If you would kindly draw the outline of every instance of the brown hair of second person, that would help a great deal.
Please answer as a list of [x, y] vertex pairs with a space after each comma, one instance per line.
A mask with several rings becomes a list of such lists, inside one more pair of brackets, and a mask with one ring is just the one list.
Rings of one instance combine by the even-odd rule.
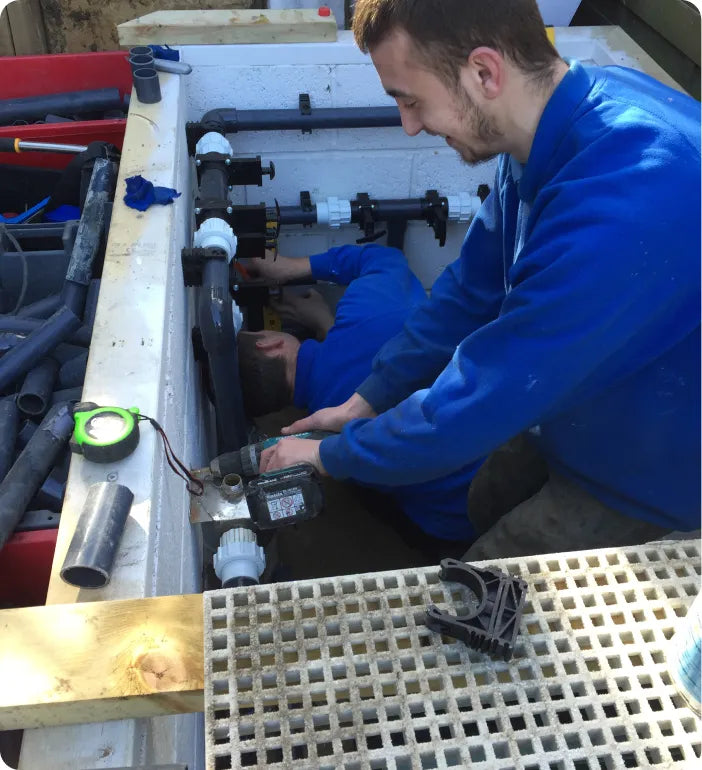
[[553, 66], [560, 57], [548, 39], [536, 0], [356, 0], [352, 27], [357, 46], [366, 53], [388, 37], [395, 30], [403, 30], [409, 35], [424, 66], [442, 79], [447, 86], [457, 87], [460, 70], [472, 51], [481, 46], [493, 48], [509, 59], [538, 83], [551, 80]]

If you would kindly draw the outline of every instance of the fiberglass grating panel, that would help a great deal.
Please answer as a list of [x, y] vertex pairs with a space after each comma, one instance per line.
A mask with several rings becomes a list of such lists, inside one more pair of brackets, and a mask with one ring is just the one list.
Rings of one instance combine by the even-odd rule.
[[313, 768], [321, 770], [383, 768], [389, 770], [462, 767], [546, 770], [596, 770], [612, 768], [691, 768], [699, 764], [699, 722], [674, 688], [665, 658], [668, 642], [699, 588], [700, 550], [698, 541], [668, 541], [654, 545], [501, 560], [493, 563], [526, 580], [530, 588], [512, 661], [498, 661], [428, 630], [422, 623], [424, 609], [431, 602], [453, 613], [474, 599], [467, 588], [439, 582], [437, 567], [213, 591], [205, 594], [205, 712], [207, 768]]

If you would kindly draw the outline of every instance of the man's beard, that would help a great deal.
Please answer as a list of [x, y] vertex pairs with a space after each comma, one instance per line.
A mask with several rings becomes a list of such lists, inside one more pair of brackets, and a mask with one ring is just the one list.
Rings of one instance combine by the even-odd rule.
[[[456, 108], [458, 116], [463, 123], [468, 125], [479, 141], [487, 145], [493, 140], [502, 136], [494, 121], [483, 112], [468, 95], [459, 84], [455, 90], [457, 101]], [[499, 153], [491, 151], [477, 150], [459, 142], [459, 147], [454, 147], [466, 164], [473, 166], [490, 160], [496, 157]]]

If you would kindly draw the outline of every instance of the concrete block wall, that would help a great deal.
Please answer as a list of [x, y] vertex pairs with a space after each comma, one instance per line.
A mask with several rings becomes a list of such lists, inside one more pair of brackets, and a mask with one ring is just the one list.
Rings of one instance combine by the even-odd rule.
[[[428, 136], [409, 137], [398, 128], [314, 130], [308, 135], [299, 131], [238, 133], [229, 137], [236, 155], [261, 155], [264, 165], [273, 160], [276, 168], [275, 180], [264, 179], [263, 187], [236, 188], [231, 194], [236, 203], [299, 204], [299, 191], [309, 190], [313, 203], [331, 196], [353, 200], [360, 191], [377, 198], [406, 198], [423, 196], [427, 189], [436, 189], [445, 196], [465, 192], [475, 195], [479, 183], [493, 184], [494, 163], [468, 168], [441, 138]], [[220, 107], [242, 109], [297, 109], [299, 92], [309, 93], [312, 108], [389, 106], [396, 103], [384, 92], [370, 58], [357, 50], [350, 32], [340, 32], [337, 43], [252, 46], [183, 47], [182, 58], [194, 66], [193, 73], [186, 79], [187, 119], [196, 121], [209, 109]], [[442, 249], [424, 222], [409, 226], [405, 249], [410, 265], [428, 289], [444, 266], [457, 257], [468, 223], [449, 223], [447, 243]], [[279, 244], [281, 254], [299, 256], [322, 251], [333, 245], [353, 242], [363, 235], [357, 226], [347, 225], [340, 229], [284, 227]]]

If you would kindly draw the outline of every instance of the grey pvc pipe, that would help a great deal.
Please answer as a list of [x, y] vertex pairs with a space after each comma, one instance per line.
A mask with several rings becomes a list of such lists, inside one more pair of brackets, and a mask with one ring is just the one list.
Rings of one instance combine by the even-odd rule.
[[17, 406], [24, 415], [35, 417], [44, 414], [49, 404], [53, 392], [59, 369], [58, 361], [48, 356], [40, 362], [28, 372], [17, 396]]
[[29, 503], [45, 480], [64, 447], [66, 446], [74, 428], [72, 409], [67, 403], [61, 403], [52, 408], [0, 484], [0, 549], [4, 546], [22, 517]]
[[0, 401], [0, 482], [4, 479], [13, 464], [14, 454], [18, 436], [19, 420], [19, 411], [14, 399], [9, 398]]
[[139, 68], [133, 72], [133, 82], [137, 98], [141, 103], [148, 104], [158, 103], [161, 99], [161, 94], [158, 74], [153, 67]]
[[131, 55], [128, 60], [131, 68], [132, 74], [137, 70], [143, 68], [153, 68], [154, 64], [154, 60], [153, 56], [150, 52], [149, 54], [141, 54]]
[[117, 548], [133, 501], [133, 494], [128, 487], [111, 482], [102, 482], [91, 485], [60, 573], [63, 580], [72, 585], [84, 588], [100, 588], [108, 583]]
[[191, 65], [182, 62], [156, 58], [153, 59], [153, 67], [158, 71], [174, 74], [187, 75], [191, 73], [192, 69]]

